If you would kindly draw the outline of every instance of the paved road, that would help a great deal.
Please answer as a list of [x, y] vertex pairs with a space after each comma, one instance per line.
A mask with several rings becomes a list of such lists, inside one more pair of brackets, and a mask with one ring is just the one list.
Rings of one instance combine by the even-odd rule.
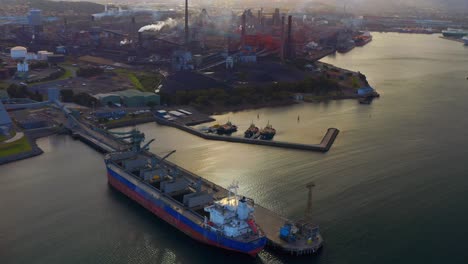
[[6, 143], [10, 143], [18, 140], [22, 138], [23, 138], [24, 134], [25, 133], [19, 132], [17, 132], [15, 136], [3, 142]]

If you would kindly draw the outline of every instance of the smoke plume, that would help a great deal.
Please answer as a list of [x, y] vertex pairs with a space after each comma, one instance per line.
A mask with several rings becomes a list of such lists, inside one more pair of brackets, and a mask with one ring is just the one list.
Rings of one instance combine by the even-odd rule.
[[166, 19], [168, 20], [163, 21], [159, 21], [154, 24], [144, 26], [138, 30], [140, 31], [138, 32], [149, 31], [147, 30], [154, 31], [159, 31], [164, 27], [166, 26], [170, 28], [177, 26], [177, 21], [171, 18]]

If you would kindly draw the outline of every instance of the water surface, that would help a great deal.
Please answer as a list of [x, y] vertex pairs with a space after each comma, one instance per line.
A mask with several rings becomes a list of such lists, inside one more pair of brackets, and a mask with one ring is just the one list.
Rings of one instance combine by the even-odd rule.
[[159, 154], [177, 150], [170, 160], [224, 186], [235, 180], [240, 184], [240, 193], [254, 198], [256, 202], [290, 218], [297, 218], [303, 215], [306, 203], [306, 184], [315, 181], [313, 212], [314, 220], [320, 224], [326, 244], [319, 256], [294, 258], [263, 252], [255, 259], [201, 245], [185, 236], [124, 197], [108, 188], [102, 156], [83, 144], [64, 136], [56, 136], [39, 140], [39, 145], [46, 153], [38, 157], [0, 167], [0, 263], [7, 263], [319, 263], [465, 263], [468, 258], [465, 240], [468, 229], [468, 180], [466, 172], [468, 113], [468, 50], [459, 43], [440, 39], [435, 35], [416, 35], [375, 33], [373, 42], [362, 48], [357, 48], [347, 54], [327, 57], [323, 61], [345, 68], [363, 72], [383, 97], [369, 105], [359, 105], [355, 100], [347, 100], [245, 111], [215, 116], [220, 122], [231, 120], [245, 130], [251, 121], [263, 127], [268, 121], [279, 131], [275, 139], [305, 143], [319, 143], [328, 127], [335, 127], [342, 130], [331, 150], [327, 154], [203, 140], [172, 128], [159, 126], [153, 123], [140, 126], [148, 138], [157, 138], [150, 150]]

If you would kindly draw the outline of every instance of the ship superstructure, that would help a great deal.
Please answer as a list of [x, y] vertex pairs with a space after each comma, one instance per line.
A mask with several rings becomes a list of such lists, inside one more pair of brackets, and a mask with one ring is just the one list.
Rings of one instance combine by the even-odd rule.
[[162, 219], [189, 236], [203, 243], [233, 251], [255, 255], [264, 248], [267, 240], [260, 228], [256, 224], [253, 215], [255, 208], [252, 200], [244, 197], [240, 198], [237, 194], [237, 185], [230, 186], [229, 192], [201, 178], [196, 179], [188, 177], [184, 174], [181, 168], [166, 165], [164, 161], [172, 152], [161, 159], [145, 151], [148, 144], [140, 149], [139, 145], [144, 137], [140, 135], [131, 150], [107, 154], [105, 159], [109, 184]]

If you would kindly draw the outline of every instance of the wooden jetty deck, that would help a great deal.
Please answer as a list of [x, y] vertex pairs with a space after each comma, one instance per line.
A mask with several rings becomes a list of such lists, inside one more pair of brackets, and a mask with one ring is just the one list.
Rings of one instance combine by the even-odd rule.
[[325, 152], [329, 151], [339, 133], [339, 130], [335, 128], [329, 128], [327, 132], [323, 138], [320, 144], [305, 144], [286, 142], [270, 140], [263, 140], [247, 138], [231, 136], [219, 135], [212, 134], [203, 132], [188, 126], [180, 124], [177, 122], [173, 122], [157, 117], [155, 117], [157, 123], [163, 125], [174, 127], [194, 135], [208, 140], [213, 140], [240, 143], [277, 147], [310, 151]]

